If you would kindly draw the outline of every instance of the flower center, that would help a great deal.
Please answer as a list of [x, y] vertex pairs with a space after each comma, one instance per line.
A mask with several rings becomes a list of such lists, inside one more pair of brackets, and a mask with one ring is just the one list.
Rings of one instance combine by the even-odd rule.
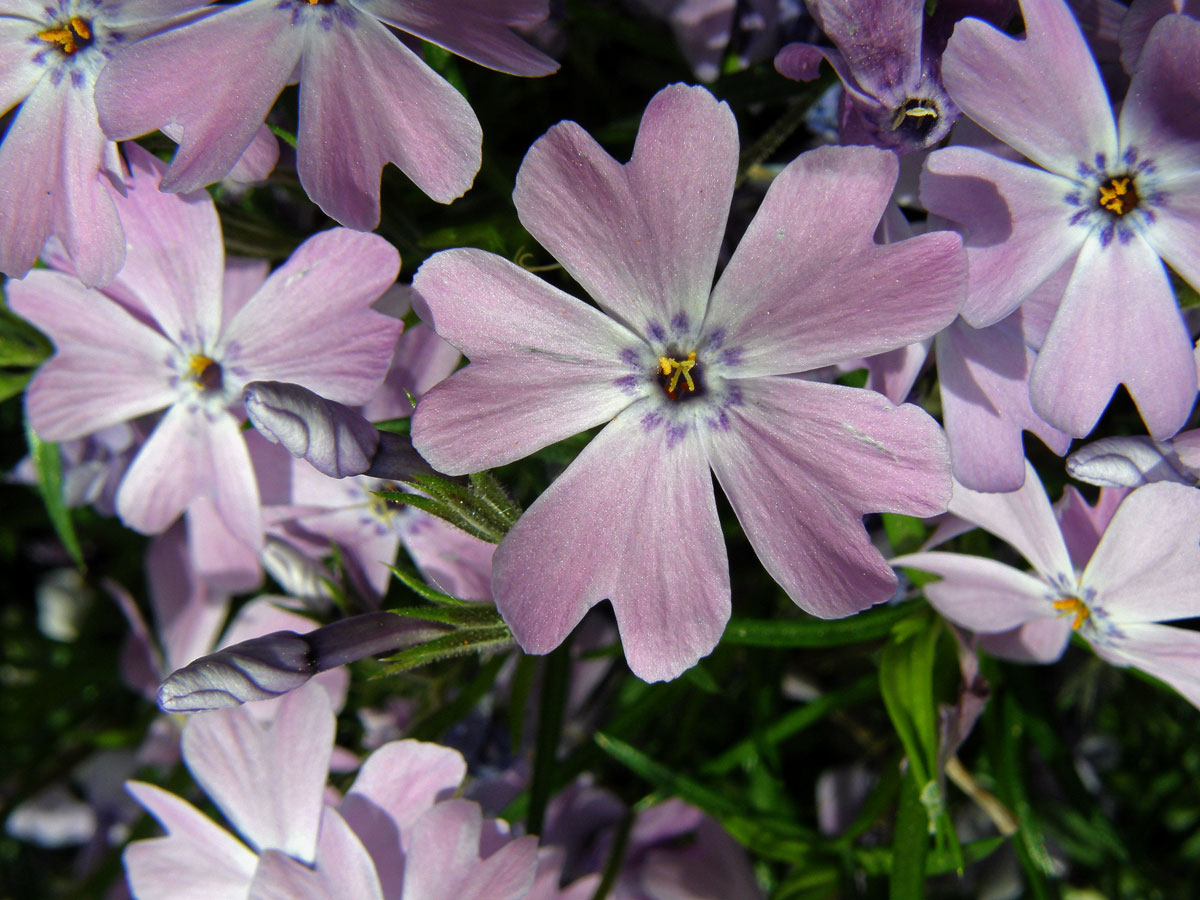
[[939, 110], [936, 104], [932, 99], [924, 98], [910, 98], [896, 110], [891, 125], [893, 131], [902, 131], [916, 136], [923, 137], [929, 134], [937, 123], [940, 116]]
[[219, 393], [223, 388], [222, 370], [220, 364], [203, 354], [194, 354], [189, 358], [187, 378], [191, 381], [204, 393]]
[[[696, 353], [693, 349], [686, 358], [681, 360], [666, 356], [659, 356], [659, 382], [667, 396], [672, 400], [678, 401], [684, 399], [687, 395], [696, 393], [697, 386], [693, 371], [697, 368]], [[680, 385], [681, 378], [684, 383]]]
[[1054, 609], [1059, 611], [1060, 615], [1073, 615], [1074, 619], [1072, 623], [1073, 630], [1078, 630], [1091, 615], [1091, 610], [1079, 597], [1069, 596], [1053, 602]]
[[1116, 217], [1122, 217], [1137, 207], [1140, 199], [1136, 187], [1133, 175], [1128, 173], [1122, 175], [1109, 177], [1106, 182], [1100, 184], [1096, 202], [1099, 207]]
[[67, 22], [39, 32], [37, 36], [44, 41], [58, 45], [62, 53], [69, 56], [90, 45], [92, 41], [92, 33], [89, 22], [77, 16], [71, 16]]

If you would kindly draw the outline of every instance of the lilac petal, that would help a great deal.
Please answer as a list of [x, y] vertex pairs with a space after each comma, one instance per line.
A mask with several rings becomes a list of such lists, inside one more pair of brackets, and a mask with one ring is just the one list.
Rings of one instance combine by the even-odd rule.
[[1116, 623], [1151, 622], [1193, 617], [1200, 614], [1200, 491], [1179, 484], [1157, 483], [1139, 488], [1128, 495], [1118, 508], [1080, 580], [1081, 587], [1096, 590], [1098, 603]]
[[1121, 627], [1121, 635], [1092, 643], [1096, 653], [1110, 663], [1119, 666], [1133, 666], [1159, 679], [1178, 692], [1193, 705], [1200, 707], [1200, 670], [1195, 663], [1200, 656], [1200, 632], [1147, 623], [1124, 623]]
[[[1060, 307], [1036, 361], [1031, 378], [1031, 395], [1035, 411], [1051, 424], [1079, 438], [1088, 435], [1120, 382], [1126, 384], [1152, 437], [1163, 440], [1183, 428], [1197, 394], [1195, 352], [1163, 267], [1150, 245], [1136, 232], [1128, 241], [1112, 240], [1105, 248], [1098, 237], [1086, 241]], [[1136, 298], [1136, 314], [1130, 314], [1130, 298]]]
[[274, 720], [265, 727], [240, 708], [200, 713], [188, 719], [182, 733], [182, 753], [194, 779], [256, 850], [279, 849], [305, 863], [314, 862], [325, 785], [334, 735], [335, 719], [325, 692], [313, 684], [292, 692], [280, 701]]
[[277, 381], [298, 384], [339, 403], [358, 404], [366, 400], [379, 385], [403, 324], [368, 307], [395, 280], [399, 267], [399, 254], [387, 241], [375, 235], [334, 228], [309, 238], [276, 270], [227, 326], [220, 345], [245, 373], [244, 380]]
[[[830, 58], [830, 63], [841, 76], [844, 63], [836, 50], [802, 42], [794, 42], [786, 45], [779, 51], [774, 60], [774, 66], [781, 75], [792, 80], [806, 82], [813, 81], [820, 75], [819, 67], [822, 60], [829, 59], [831, 55], [838, 58], [837, 64]], [[852, 81], [852, 76], [842, 76], [843, 82]]]
[[153, 540], [146, 554], [146, 574], [154, 613], [155, 627], [163, 653], [164, 674], [186, 664], [212, 648], [229, 612], [229, 598], [209, 590], [191, 569], [187, 556], [187, 545], [182, 528], [177, 526]]
[[784, 378], [767, 378], [741, 381], [743, 404], [726, 408], [728, 427], [711, 427], [704, 431], [705, 450], [720, 483], [765, 568], [803, 610], [825, 618], [843, 617], [892, 597], [897, 579], [871, 541], [861, 522], [865, 513], [884, 511], [926, 516], [944, 512], [950, 495], [949, 460], [944, 435], [929, 415], [913, 405], [892, 406], [884, 397], [869, 391]]
[[738, 160], [737, 128], [732, 111], [703, 88], [672, 85], [657, 93], [643, 115], [631, 161], [623, 166], [615, 161], [576, 122], [559, 122], [531, 147], [518, 173], [514, 199], [522, 224], [557, 259], [601, 307], [643, 336], [681, 316], [685, 330], [694, 334], [703, 319], [731, 201]]
[[424, 900], [428, 898], [456, 898], [460, 900], [518, 900], [526, 895], [532, 886], [536, 871], [537, 840], [532, 837], [521, 838], [511, 842], [485, 860], [480, 860], [480, 839], [483, 823], [479, 806], [469, 801], [456, 799], [439, 803], [421, 816], [414, 825], [406, 851], [406, 869], [402, 900]]
[[1103, 487], [1135, 487], [1163, 480], [1192, 486], [1195, 480], [1174, 466], [1168, 445], [1161, 444], [1146, 436], [1123, 436], [1106, 438], [1092, 442], [1071, 454], [1067, 461], [1067, 475], [1077, 480]]
[[140, 900], [245, 900], [247, 890], [253, 878], [258, 859], [248, 848], [185, 801], [153, 785], [132, 781], [126, 783], [127, 791], [168, 830], [168, 837], [133, 842], [125, 849], [123, 860], [131, 889]]
[[1025, 457], [1021, 435], [1022, 429], [1035, 433], [1059, 456], [1067, 452], [1072, 438], [1045, 423], [1031, 408], [1028, 381], [1035, 354], [1024, 343], [1019, 330], [1011, 323], [1003, 322], [977, 332], [959, 319], [938, 337], [937, 353], [944, 421], [949, 440], [955, 479], [975, 491], [1000, 492], [1017, 490], [1025, 478]]
[[268, 277], [271, 267], [267, 260], [236, 257], [226, 257], [222, 284], [223, 310], [222, 321], [231, 322], [238, 311], [251, 299]]
[[213, 14], [133, 43], [108, 62], [96, 82], [95, 97], [102, 128], [114, 140], [134, 138], [172, 122], [182, 128], [180, 147], [168, 171], [164, 190], [192, 192], [227, 175], [249, 146], [279, 93], [292, 75], [303, 48], [305, 29], [292, 27], [290, 8], [273, 0], [253, 1], [219, 8]]
[[1124, 489], [1104, 489], [1095, 507], [1091, 507], [1075, 487], [1067, 486], [1061, 499], [1054, 507], [1071, 560], [1077, 571], [1082, 571], [1094, 553], [1100, 539], [1117, 507], [1128, 491]]
[[412, 425], [414, 446], [439, 471], [457, 475], [517, 460], [540, 448], [608, 420], [637, 399], [638, 391], [621, 386], [634, 369], [620, 359], [622, 351], [642, 349], [643, 342], [610, 318], [498, 256], [466, 249], [445, 251], [427, 260], [414, 280], [426, 321], [475, 362], [436, 386], [420, 400]]
[[821, 0], [812, 5], [814, 15], [824, 32], [837, 47], [854, 73], [856, 81], [872, 94], [916, 83], [920, 78], [922, 62], [922, 36], [925, 6], [922, 0]]
[[414, 411], [407, 395], [418, 400], [433, 386], [453, 373], [461, 360], [460, 352], [425, 323], [419, 323], [401, 333], [388, 372], [380, 389], [362, 408], [363, 416], [373, 422], [405, 417]]
[[184, 195], [165, 194], [158, 190], [166, 165], [133, 142], [125, 146], [130, 169], [124, 196], [114, 191], [114, 198], [124, 227], [127, 244], [126, 261], [117, 278], [117, 290], [130, 293], [176, 345], [210, 346], [220, 333], [222, 306], [222, 276], [224, 256], [221, 228], [212, 199], [204, 190]]
[[295, 457], [304, 459], [325, 475], [338, 478], [361, 474], [369, 468], [380, 442], [380, 432], [355, 411], [343, 405], [328, 400], [300, 386], [276, 382], [256, 381], [246, 386], [243, 396], [248, 416], [258, 431], [269, 440], [281, 443]]
[[455, 597], [472, 600], [491, 600], [491, 574], [495, 545], [479, 539], [450, 525], [444, 521], [414, 509], [404, 517], [401, 536], [406, 550], [426, 580], [438, 589]]
[[265, 180], [276, 166], [280, 154], [279, 141], [265, 123], [256, 132], [251, 142], [227, 176], [229, 180], [242, 183], [253, 183]]
[[[103, 170], [111, 145], [99, 128], [93, 95], [85, 89], [75, 89], [65, 78], [60, 88], [62, 143], [54, 177], [55, 187], [53, 230], [67, 250], [79, 279], [89, 286], [108, 284], [122, 267], [126, 249], [119, 217]], [[38, 147], [39, 154], [47, 154], [47, 147]], [[11, 129], [5, 145], [13, 139]]]
[[467, 100], [379, 22], [345, 5], [340, 8], [353, 20], [348, 25], [336, 20], [332, 28], [309, 42], [301, 63], [300, 122], [297, 146], [297, 169], [306, 193], [330, 216], [351, 228], [370, 231], [379, 224], [380, 171], [387, 162], [394, 162], [421, 190], [438, 202], [448, 203], [469, 190], [481, 163], [481, 128]]
[[[46, 69], [34, 61], [40, 49], [30, 38], [38, 26], [22, 15], [5, 15], [0, 21], [0, 75], [0, 115], [4, 114], [30, 94], [44, 74]], [[36, 18], [41, 11], [42, 3], [31, 3], [27, 13]], [[11, 14], [16, 10], [6, 9]]]
[[923, 589], [928, 600], [944, 617], [962, 627], [981, 633], [1003, 632], [1015, 628], [1032, 619], [1056, 617], [1057, 613], [1051, 602], [1051, 590], [1044, 581], [994, 560], [955, 553], [929, 552], [897, 557], [890, 561], [893, 566], [909, 567], [941, 576], [945, 580], [925, 585]]
[[460, 0], [452, 5], [440, 0], [366, 0], [359, 5], [367, 11], [393, 26], [449, 50], [455, 54], [492, 69], [519, 76], [542, 76], [557, 71], [559, 64], [513, 33], [508, 26], [519, 24], [526, 27], [545, 21], [549, 12], [548, 0]]
[[1179, 273], [1192, 286], [1200, 284], [1200, 253], [1196, 252], [1200, 240], [1200, 173], [1194, 173], [1189, 177], [1177, 180], [1167, 188], [1170, 198], [1168, 203], [1154, 209], [1155, 223], [1144, 232], [1146, 240], [1164, 261]]
[[1077, 188], [1069, 179], [968, 147], [950, 147], [930, 153], [921, 177], [921, 203], [930, 211], [965, 226], [969, 265], [967, 297], [961, 315], [972, 327], [981, 328], [1002, 320], [1075, 254], [1086, 238], [1087, 229], [1070, 227], [1064, 198]]
[[174, 373], [169, 362], [175, 350], [168, 340], [104, 296], [88, 290], [71, 277], [52, 271], [35, 271], [19, 281], [9, 281], [5, 286], [11, 308], [49, 335], [57, 347], [56, 355], [39, 369], [26, 394], [27, 415], [36, 432], [45, 439], [55, 441], [80, 437], [162, 408], [173, 402], [176, 392], [169, 384]]
[[883, 394], [896, 405], [905, 402], [917, 378], [927, 364], [931, 340], [918, 342], [869, 358], [865, 361], [868, 372], [868, 379], [865, 387]]
[[980, 634], [979, 647], [994, 656], [1022, 663], [1045, 664], [1056, 662], [1063, 655], [1072, 633], [1070, 617], [1033, 620], [1014, 630], [995, 634]]
[[1158, 21], [1151, 31], [1121, 111], [1120, 131], [1123, 144], [1136, 148], [1139, 157], [1153, 159], [1155, 166], [1154, 175], [1169, 189], [1174, 178], [1195, 174], [1200, 153], [1200, 125], [1193, 116], [1179, 116], [1179, 110], [1194, 108], [1200, 101], [1200, 61], [1195, 52], [1200, 39], [1200, 22], [1190, 16], [1170, 15]]
[[643, 681], [674, 679], [715, 647], [729, 617], [730, 595], [728, 564], [703, 449], [694, 429], [670, 443], [663, 429], [644, 425], [645, 404], [636, 404], [607, 426], [526, 512], [501, 543], [494, 557], [492, 586], [497, 605], [525, 652], [544, 654], [560, 644], [588, 609], [605, 598], [612, 602], [629, 666]]
[[356, 900], [383, 900], [384, 894], [371, 856], [352, 830], [334, 808], [327, 806], [322, 810], [315, 865], [308, 866], [277, 850], [267, 850], [262, 856], [246, 900], [342, 900], [347, 897]]
[[150, 534], [158, 533], [170, 525], [196, 496], [207, 495], [212, 499], [230, 531], [253, 548], [261, 546], [262, 530], [257, 488], [251, 463], [236, 420], [229, 414], [218, 414], [211, 422], [203, 412], [178, 404], [172, 406], [135, 458], [123, 480], [117, 496], [117, 511], [124, 523], [135, 530]]
[[33, 264], [52, 230], [57, 231], [73, 256], [80, 278], [93, 285], [108, 282], [120, 267], [123, 254], [120, 225], [107, 188], [99, 173], [105, 142], [97, 127], [88, 91], [73, 88], [69, 77], [56, 84], [48, 77], [41, 80], [16, 113], [0, 147], [0, 173], [4, 173], [0, 195], [0, 271], [13, 276], [23, 276]]
[[263, 572], [254, 549], [240, 540], [226, 525], [220, 513], [208, 497], [197, 497], [188, 505], [186, 513], [189, 561], [199, 577], [214, 591], [225, 593], [247, 593], [261, 585]]
[[386, 897], [400, 898], [404, 881], [405, 856], [398, 848], [409, 843], [411, 829], [420, 816], [437, 803], [450, 799], [459, 788], [466, 773], [466, 763], [457, 751], [434, 744], [407, 740], [388, 743], [376, 750], [365, 762], [340, 807], [340, 812], [372, 855]]
[[1010, 544], [1043, 576], [1052, 580], [1059, 576], [1074, 582], [1074, 569], [1051, 505], [1036, 471], [1027, 461], [1025, 477], [1019, 490], [1001, 494], [978, 492], [956, 484], [950, 504], [950, 512], [981, 527]]
[[876, 245], [874, 235], [899, 171], [895, 153], [870, 147], [826, 147], [804, 153], [775, 178], [759, 210], [715, 288], [705, 324], [705, 332], [724, 331], [724, 346], [741, 348], [738, 375], [780, 374], [804, 371], [856, 358], [870, 356], [930, 337], [953, 320], [961, 304], [966, 280], [966, 260], [957, 234], [938, 232], [885, 245]]
[[1200, 428], [1178, 433], [1170, 442], [1174, 454], [1182, 467], [1200, 479]]
[[1065, 175], [1073, 175], [1080, 160], [1090, 162], [1102, 153], [1109, 161], [1117, 159], [1117, 135], [1109, 102], [1092, 55], [1067, 4], [1061, 0], [1021, 0], [1027, 37], [1018, 41], [980, 20], [968, 18], [959, 22], [942, 58], [942, 77], [948, 91], [961, 110], [993, 134], [1044, 168]]

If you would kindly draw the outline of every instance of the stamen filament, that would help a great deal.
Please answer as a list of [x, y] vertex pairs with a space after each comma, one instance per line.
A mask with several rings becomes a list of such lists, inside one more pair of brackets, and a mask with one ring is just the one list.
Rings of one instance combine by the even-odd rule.
[[677, 387], [681, 377], [683, 378], [689, 391], [695, 391], [695, 384], [689, 371], [696, 365], [696, 351], [691, 351], [686, 359], [681, 361], [663, 356], [658, 357], [662, 376], [672, 376], [667, 388], [667, 394], [673, 394]]
[[72, 55], [84, 46], [91, 40], [92, 36], [88, 22], [77, 16], [71, 16], [67, 25], [44, 30], [36, 34], [38, 38], [49, 43], [58, 43], [65, 54]]
[[1053, 607], [1063, 615], [1074, 615], [1072, 630], [1078, 630], [1091, 615], [1090, 610], [1082, 600], [1076, 597], [1068, 597], [1053, 602]]

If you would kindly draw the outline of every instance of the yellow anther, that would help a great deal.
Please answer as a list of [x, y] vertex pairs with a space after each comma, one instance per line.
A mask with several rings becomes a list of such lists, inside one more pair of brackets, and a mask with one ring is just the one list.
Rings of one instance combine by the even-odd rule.
[[72, 16], [69, 20], [68, 24], [44, 30], [37, 35], [41, 40], [52, 43], [57, 43], [65, 54], [72, 55], [88, 43], [92, 36], [88, 22], [77, 16]]
[[188, 377], [206, 391], [220, 390], [222, 383], [222, 371], [220, 365], [214, 360], [202, 354], [193, 354], [188, 361]]
[[681, 361], [664, 356], [658, 357], [662, 376], [672, 376], [666, 390], [668, 395], [673, 397], [681, 376], [684, 380], [688, 391], [695, 391], [695, 384], [690, 372], [696, 365], [696, 351], [691, 351], [686, 359]]
[[1063, 615], [1074, 615], [1072, 626], [1073, 630], [1078, 630], [1091, 614], [1089, 608], [1077, 597], [1068, 597], [1053, 602], [1053, 607]]
[[1123, 215], [1136, 204], [1137, 198], [1136, 192], [1130, 189], [1131, 177], [1115, 177], [1110, 179], [1108, 185], [1101, 185], [1099, 189], [1099, 205], [1104, 208], [1118, 215]]

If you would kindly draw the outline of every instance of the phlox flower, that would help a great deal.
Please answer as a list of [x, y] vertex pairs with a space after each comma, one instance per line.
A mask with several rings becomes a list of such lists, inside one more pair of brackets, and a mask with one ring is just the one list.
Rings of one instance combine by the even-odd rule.
[[815, 79], [821, 59], [828, 61], [843, 84], [840, 136], [844, 143], [873, 144], [904, 153], [931, 148], [947, 136], [959, 113], [940, 81], [941, 52], [956, 20], [965, 15], [984, 16], [1002, 24], [1012, 13], [1012, 0], [983, 0], [938, 3], [932, 17], [927, 16], [925, 0], [808, 0], [809, 10], [837, 49], [795, 42], [783, 48], [774, 60], [777, 70], [786, 77], [803, 81]]
[[511, 839], [503, 823], [484, 819], [477, 804], [452, 798], [466, 771], [459, 753], [436, 745], [403, 740], [386, 744], [364, 761], [351, 788], [335, 807], [326, 801], [326, 781], [336, 722], [324, 690], [308, 684], [279, 699], [273, 719], [259, 722], [242, 707], [196, 714], [183, 726], [183, 757], [196, 780], [247, 843], [240, 841], [183, 800], [148, 783], [128, 782], [128, 790], [169, 832], [165, 837], [130, 843], [123, 856], [131, 891], [137, 900], [179, 900], [183, 898], [253, 898], [257, 900], [445, 900], [519, 900], [532, 887], [536, 866], [536, 839]]
[[714, 647], [730, 614], [729, 570], [709, 473], [711, 466], [762, 562], [799, 606], [823, 617], [845, 616], [891, 596], [897, 583], [861, 525], [865, 512], [939, 510], [947, 502], [948, 464], [944, 436], [931, 418], [914, 406], [895, 407], [879, 394], [792, 377], [797, 373], [909, 344], [948, 325], [960, 304], [964, 270], [958, 238], [944, 231], [881, 247], [872, 238], [897, 176], [896, 155], [871, 148], [825, 148], [803, 155], [780, 173], [714, 289], [712, 281], [737, 171], [738, 140], [732, 112], [703, 89], [674, 85], [659, 92], [644, 114], [630, 163], [620, 166], [574, 122], [559, 123], [532, 146], [518, 175], [514, 201], [524, 225], [594, 299], [600, 310], [566, 294], [498, 256], [470, 249], [444, 251], [426, 261], [413, 281], [423, 318], [470, 359], [470, 365], [431, 389], [418, 405], [412, 428], [414, 446], [437, 469], [454, 475], [505, 464], [590, 427], [609, 423], [509, 532], [494, 554], [492, 595], [523, 649], [543, 654], [559, 644], [592, 605], [610, 599], [632, 671], [648, 681], [675, 677]]
[[224, 261], [219, 221], [208, 194], [172, 195], [158, 192], [163, 165], [135, 145], [130, 146], [131, 169], [124, 196], [112, 190], [129, 242], [124, 268], [103, 293], [89, 290], [65, 271], [39, 270], [6, 285], [12, 308], [46, 332], [56, 344], [56, 355], [39, 369], [26, 394], [26, 412], [35, 431], [47, 441], [70, 440], [161, 409], [166, 411], [126, 471], [116, 496], [117, 513], [128, 526], [148, 534], [163, 531], [197, 496], [211, 499], [229, 531], [255, 549], [263, 542], [258, 488], [240, 427], [240, 390], [251, 380], [294, 382], [339, 402], [360, 403], [380, 384], [401, 325], [369, 306], [395, 279], [400, 261], [394, 248], [381, 238], [338, 229], [312, 236], [249, 297], [223, 295]]
[[371, 231], [380, 221], [380, 170], [392, 161], [431, 198], [446, 204], [467, 191], [481, 163], [481, 127], [467, 100], [390, 30], [390, 26], [489, 67], [518, 75], [547, 75], [558, 64], [510, 32], [509, 25], [536, 23], [546, 17], [548, 0], [249, 0], [236, 4], [211, 6], [208, 15], [130, 46], [113, 59], [96, 85], [96, 100], [105, 132], [115, 138], [130, 138], [167, 126], [181, 144], [162, 185], [168, 191], [193, 191], [224, 176], [243, 153], [286, 84], [300, 82], [296, 169], [305, 192], [328, 215], [348, 227]]
[[1164, 262], [1194, 286], [1200, 283], [1200, 118], [1193, 113], [1200, 101], [1200, 22], [1180, 15], [1164, 16], [1152, 30], [1117, 121], [1084, 38], [1063, 0], [1022, 0], [1027, 36], [1017, 41], [977, 20], [962, 21], [943, 56], [943, 76], [952, 98], [966, 114], [1033, 163], [1006, 160], [975, 148], [953, 147], [933, 152], [922, 177], [921, 198], [927, 209], [966, 226], [970, 281], [962, 317], [977, 329], [1002, 319], [1063, 268], [1068, 274], [1060, 306], [1039, 349], [1030, 382], [1033, 408], [1050, 424], [1078, 438], [1090, 432], [1120, 382], [1129, 389], [1152, 437], [1167, 438], [1184, 425], [1197, 393], [1196, 362]]
[[20, 103], [0, 147], [0, 272], [14, 277], [26, 274], [52, 232], [62, 240], [80, 278], [88, 285], [106, 284], [121, 267], [125, 248], [121, 226], [106, 183], [123, 181], [116, 145], [100, 130], [93, 93], [97, 75], [117, 48], [169, 23], [170, 18], [202, 4], [203, 0], [1, 0], [0, 5], [0, 116]]
[[1195, 705], [1200, 705], [1200, 633], [1158, 623], [1200, 616], [1200, 491], [1174, 483], [1149, 484], [1128, 494], [1113, 512], [1102, 505], [1090, 510], [1074, 492], [1058, 521], [1035, 471], [1030, 466], [1021, 490], [1005, 494], [983, 494], [955, 485], [949, 511], [970, 523], [980, 526], [1014, 547], [1034, 568], [1025, 573], [995, 560], [933, 550], [899, 557], [891, 562], [940, 575], [942, 580], [924, 587], [929, 602], [947, 619], [984, 637], [984, 646], [999, 654], [1027, 661], [1050, 662], [1060, 657], [1073, 630], [1088, 641], [1098, 655], [1115, 666], [1134, 666], [1164, 681]]

